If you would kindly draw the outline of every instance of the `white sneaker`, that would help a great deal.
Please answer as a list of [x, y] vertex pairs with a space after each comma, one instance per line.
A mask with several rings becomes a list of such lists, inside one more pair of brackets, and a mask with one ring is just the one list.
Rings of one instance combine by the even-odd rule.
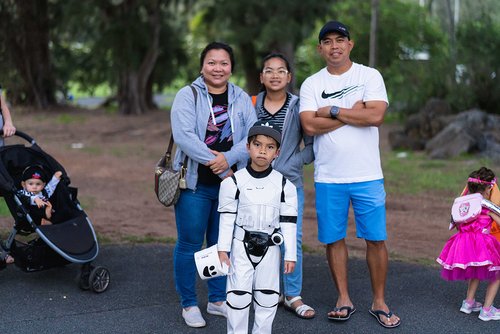
[[206, 326], [206, 323], [204, 319], [198, 306], [192, 306], [187, 309], [183, 308], [182, 313], [182, 317], [184, 318], [185, 322], [189, 327], [193, 327], [197, 328]]
[[478, 317], [480, 319], [484, 321], [496, 320], [500, 320], [500, 310], [497, 309], [493, 306], [491, 306], [489, 311], [486, 311], [482, 308]]
[[207, 305], [207, 313], [214, 315], [222, 316], [227, 318], [227, 306], [225, 301], [223, 301], [222, 304], [218, 305], [215, 303], [211, 303], [210, 301]]
[[465, 300], [463, 300], [462, 307], [461, 305], [460, 311], [464, 313], [469, 314], [472, 312], [477, 312], [481, 311], [482, 305], [481, 303], [475, 301], [474, 300], [472, 304], [470, 304]]

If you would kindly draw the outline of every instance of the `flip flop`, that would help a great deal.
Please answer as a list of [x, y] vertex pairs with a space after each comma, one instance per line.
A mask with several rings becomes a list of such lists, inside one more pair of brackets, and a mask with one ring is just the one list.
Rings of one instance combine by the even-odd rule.
[[347, 314], [344, 316], [334, 316], [328, 315], [328, 319], [334, 321], [345, 321], [349, 320], [352, 314], [356, 312], [356, 309], [353, 307], [347, 306], [343, 306], [339, 308], [338, 307], [334, 307], [333, 312], [340, 312], [344, 310], [347, 310]]
[[374, 310], [370, 309], [369, 312], [369, 313], [375, 317], [380, 325], [386, 328], [393, 328], [397, 327], [401, 324], [401, 320], [398, 320], [398, 322], [394, 324], [390, 325], [389, 325], [385, 323], [381, 320], [380, 315], [382, 315], [388, 318], [388, 319], [393, 315], [392, 311], [389, 311], [387, 314], [385, 311], [381, 310]]

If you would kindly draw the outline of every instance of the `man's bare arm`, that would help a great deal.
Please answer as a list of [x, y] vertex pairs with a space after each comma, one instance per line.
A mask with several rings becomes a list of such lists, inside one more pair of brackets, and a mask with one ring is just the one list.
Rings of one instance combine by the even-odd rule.
[[384, 101], [369, 101], [362, 103], [356, 103], [352, 109], [341, 110], [337, 118], [347, 124], [355, 126], [378, 126], [382, 125], [387, 107], [387, 103]]
[[[346, 124], [357, 126], [380, 126], [383, 122], [387, 105], [386, 101], [370, 101], [366, 102], [358, 101], [350, 108], [340, 108], [339, 112], [336, 118]], [[330, 118], [330, 111], [331, 107], [323, 107], [318, 110], [317, 114], [321, 117]]]
[[300, 120], [305, 133], [311, 136], [323, 134], [338, 129], [345, 124], [339, 120], [328, 117], [329, 118], [319, 116], [316, 111], [304, 111], [300, 113]]

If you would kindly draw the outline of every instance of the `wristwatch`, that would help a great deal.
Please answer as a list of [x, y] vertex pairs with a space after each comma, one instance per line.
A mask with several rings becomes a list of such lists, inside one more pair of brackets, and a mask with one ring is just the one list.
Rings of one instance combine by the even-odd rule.
[[332, 119], [336, 119], [338, 115], [340, 112], [340, 108], [337, 106], [332, 106], [330, 110], [330, 116]]

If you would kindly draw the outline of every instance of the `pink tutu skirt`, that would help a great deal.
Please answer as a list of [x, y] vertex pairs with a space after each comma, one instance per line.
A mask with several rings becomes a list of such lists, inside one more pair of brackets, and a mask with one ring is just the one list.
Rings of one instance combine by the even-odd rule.
[[478, 231], [470, 232], [459, 232], [452, 236], [447, 242], [437, 260], [443, 267], [441, 275], [445, 280], [467, 280], [471, 279], [490, 280], [500, 279], [500, 243], [494, 236]]

